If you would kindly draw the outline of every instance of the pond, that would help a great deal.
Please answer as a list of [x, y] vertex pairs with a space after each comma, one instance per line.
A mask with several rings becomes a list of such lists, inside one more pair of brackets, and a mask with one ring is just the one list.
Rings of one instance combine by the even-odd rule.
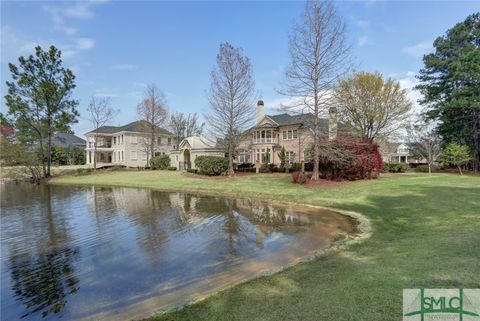
[[57, 186], [3, 183], [0, 185], [1, 199], [1, 320], [124, 320], [148, 317], [160, 309], [170, 308], [207, 295], [257, 276], [264, 272], [281, 268], [330, 245], [335, 238], [352, 230], [352, 224], [347, 217], [326, 210], [271, 204], [261, 201], [207, 196], [183, 193], [169, 193], [143, 189]]

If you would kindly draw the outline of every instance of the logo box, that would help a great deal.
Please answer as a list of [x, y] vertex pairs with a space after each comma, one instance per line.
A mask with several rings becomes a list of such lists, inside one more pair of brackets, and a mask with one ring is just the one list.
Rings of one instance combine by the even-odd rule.
[[480, 321], [480, 289], [403, 289], [403, 321]]

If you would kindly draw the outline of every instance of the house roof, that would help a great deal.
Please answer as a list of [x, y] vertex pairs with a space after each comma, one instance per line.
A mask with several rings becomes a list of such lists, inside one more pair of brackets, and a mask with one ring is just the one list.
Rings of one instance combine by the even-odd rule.
[[216, 148], [215, 143], [212, 142], [201, 136], [192, 136], [185, 138], [178, 146], [182, 146], [186, 143], [188, 143], [191, 149], [214, 149]]
[[[104, 133], [111, 134], [119, 132], [139, 132], [146, 133], [150, 132], [150, 126], [148, 122], [144, 120], [138, 120], [123, 126], [103, 126], [97, 129], [97, 133]], [[157, 134], [170, 135], [174, 135], [166, 129], [156, 126], [156, 130]], [[96, 132], [95, 131], [91, 131], [87, 133], [87, 134]]]
[[[292, 115], [285, 113], [281, 114], [275, 115], [265, 115], [278, 125], [274, 127], [294, 125], [301, 125], [308, 128], [313, 128], [314, 119], [314, 115], [310, 113], [306, 114]], [[323, 132], [328, 132], [328, 126], [329, 122], [328, 118], [319, 118], [320, 126], [320, 130]], [[262, 124], [264, 125], [255, 126], [249, 129], [268, 127], [273, 127], [269, 124]], [[337, 124], [339, 125], [339, 129], [343, 128], [342, 124]]]
[[52, 145], [65, 148], [69, 148], [73, 146], [78, 146], [85, 147], [86, 143], [87, 142], [83, 139], [73, 134], [67, 133], [56, 133], [52, 135]]

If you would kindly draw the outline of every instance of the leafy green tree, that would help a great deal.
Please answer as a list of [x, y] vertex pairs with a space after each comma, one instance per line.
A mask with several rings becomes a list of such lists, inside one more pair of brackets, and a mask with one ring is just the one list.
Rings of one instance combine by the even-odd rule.
[[70, 163], [70, 160], [71, 156], [68, 149], [65, 148], [60, 146], [52, 146], [51, 151], [51, 157], [52, 163], [55, 163], [59, 165], [65, 165]]
[[470, 152], [469, 147], [465, 145], [461, 145], [457, 143], [449, 143], [444, 149], [442, 156], [442, 162], [446, 165], [451, 165], [449, 164], [456, 166], [459, 170], [461, 176], [462, 172], [461, 166], [469, 162], [472, 158]]
[[402, 89], [399, 83], [390, 78], [386, 78], [381, 74], [377, 72], [373, 73], [369, 72], [358, 72], [344, 78], [337, 87], [334, 92], [334, 96], [339, 116], [342, 122], [350, 126], [359, 136], [372, 142], [375, 139], [379, 137], [388, 137], [395, 133], [402, 127], [404, 127], [406, 120], [410, 117], [409, 113], [412, 107], [412, 103], [408, 97], [405, 89]]
[[423, 59], [424, 65], [418, 77], [420, 83], [417, 87], [425, 97], [420, 103], [430, 108], [426, 115], [431, 119], [440, 120], [438, 129], [446, 144], [455, 141], [469, 146], [473, 161], [472, 166], [474, 170], [478, 172], [480, 161], [480, 11], [467, 17], [465, 21], [457, 24], [447, 31], [445, 35], [437, 38], [433, 44], [435, 52], [425, 55]]
[[[19, 56], [19, 66], [9, 63], [9, 67], [13, 81], [7, 81], [8, 94], [5, 96], [8, 113], [12, 118], [19, 132], [19, 139], [28, 142], [36, 142], [40, 145], [43, 174], [46, 178], [51, 175], [50, 167], [52, 160], [51, 154], [52, 136], [55, 131], [71, 132], [70, 125], [76, 122], [78, 101], [71, 98], [72, 91], [75, 87], [75, 77], [71, 71], [62, 66], [61, 51], [51, 45], [48, 51], [43, 51], [39, 45], [35, 50], [35, 54], [27, 57]], [[43, 145], [45, 138], [47, 143], [46, 152]]]

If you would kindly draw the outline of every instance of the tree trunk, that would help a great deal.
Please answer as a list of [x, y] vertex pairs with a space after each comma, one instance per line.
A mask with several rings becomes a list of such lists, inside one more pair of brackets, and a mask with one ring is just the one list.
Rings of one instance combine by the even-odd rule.
[[47, 175], [45, 176], [50, 177], [51, 175], [51, 142], [52, 134], [50, 128], [48, 131], [47, 153], [48, 151], [47, 160]]
[[429, 163], [428, 166], [429, 172], [430, 177], [431, 175], [431, 163]]
[[461, 165], [456, 166], [458, 167], [460, 175], [463, 175], [461, 167]]
[[[155, 148], [155, 128], [153, 122], [152, 123], [151, 141], [150, 144], [150, 158], [151, 160], [154, 156]], [[147, 168], [149, 165], [149, 155], [147, 155]]]
[[227, 173], [230, 177], [234, 176], [233, 163], [233, 147], [231, 142], [229, 143], [228, 154], [228, 168]]

